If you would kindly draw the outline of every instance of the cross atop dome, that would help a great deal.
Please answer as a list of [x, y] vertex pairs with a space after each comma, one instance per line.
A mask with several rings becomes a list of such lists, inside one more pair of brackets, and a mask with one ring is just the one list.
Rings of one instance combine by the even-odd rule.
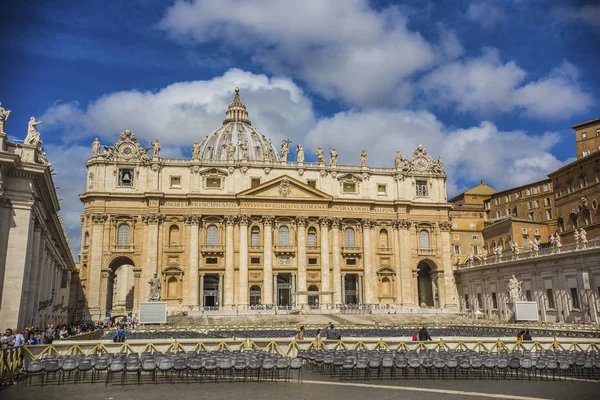
[[230, 122], [241, 122], [250, 125], [252, 124], [248, 118], [248, 114], [245, 103], [240, 99], [239, 92], [240, 91], [239, 87], [235, 87], [235, 95], [233, 101], [229, 104], [228, 109], [226, 113], [226, 118], [223, 122], [223, 124]]

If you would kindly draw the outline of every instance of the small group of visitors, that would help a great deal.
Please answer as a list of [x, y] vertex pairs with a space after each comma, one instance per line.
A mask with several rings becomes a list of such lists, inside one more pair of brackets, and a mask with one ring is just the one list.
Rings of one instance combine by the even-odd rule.
[[518, 333], [517, 338], [517, 340], [522, 341], [531, 341], [532, 339], [532, 337], [528, 329], [526, 330], [522, 330]]
[[[341, 335], [339, 331], [335, 327], [332, 322], [323, 329], [317, 329], [315, 338], [318, 340], [341, 340]], [[305, 335], [305, 328], [302, 324], [293, 339], [297, 341], [299, 340], [303, 340]]]
[[412, 337], [412, 341], [430, 341], [432, 340], [430, 335], [426, 328], [426, 326], [423, 326], [419, 331], [418, 329]]

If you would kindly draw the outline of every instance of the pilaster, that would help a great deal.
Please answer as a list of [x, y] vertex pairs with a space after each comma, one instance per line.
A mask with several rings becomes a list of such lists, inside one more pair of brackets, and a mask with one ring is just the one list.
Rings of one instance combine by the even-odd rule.
[[264, 252], [263, 256], [264, 260], [263, 279], [264, 305], [272, 305], [273, 303], [272, 259], [273, 250], [272, 245], [272, 230], [273, 216], [265, 216], [262, 218], [263, 222], [263, 240]]
[[[330, 220], [326, 217], [322, 217], [319, 221], [321, 229], [320, 235], [321, 241], [321, 245], [321, 292], [331, 292], [329, 258], [329, 226]], [[331, 304], [331, 295], [327, 294], [320, 295], [320, 304], [322, 308], [329, 308]]]
[[340, 226], [341, 222], [339, 218], [331, 218], [332, 236], [332, 240], [333, 278], [333, 292], [334, 290], [333, 299], [333, 304], [341, 304], [344, 302], [343, 289], [343, 285], [341, 275], [341, 260], [340, 237]]
[[238, 220], [239, 226], [239, 271], [238, 304], [244, 308], [248, 306], [249, 299], [248, 292], [248, 257], [249, 259], [248, 250], [248, 225], [250, 217], [246, 215], [241, 215]]
[[[307, 292], [307, 279], [306, 256], [306, 218], [301, 216], [296, 218], [297, 226], [297, 240], [298, 256], [297, 260], [298, 268], [298, 282], [297, 286], [299, 292]], [[297, 301], [298, 305], [308, 305], [308, 296], [305, 294], [301, 294], [297, 296]]]
[[199, 304], [198, 295], [199, 295], [198, 284], [199, 256], [199, 233], [200, 215], [188, 215], [183, 218], [185, 223], [189, 228], [189, 265], [187, 283], [188, 288], [187, 293], [188, 305], [195, 306]]
[[234, 305], [234, 225], [236, 221], [236, 216], [225, 216], [226, 234], [225, 263], [225, 293], [224, 306], [231, 307]]

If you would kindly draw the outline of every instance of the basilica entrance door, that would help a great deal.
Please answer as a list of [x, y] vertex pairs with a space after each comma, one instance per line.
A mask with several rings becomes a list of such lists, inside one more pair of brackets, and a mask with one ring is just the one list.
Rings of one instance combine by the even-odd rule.
[[418, 284], [418, 296], [419, 306], [433, 307], [434, 303], [432, 285], [432, 279], [431, 275], [432, 267], [427, 263], [422, 261], [418, 265], [418, 278], [417, 276]]
[[291, 306], [292, 302], [291, 301], [291, 291], [292, 287], [290, 282], [291, 278], [290, 274], [278, 274], [277, 281], [277, 304], [280, 306]]

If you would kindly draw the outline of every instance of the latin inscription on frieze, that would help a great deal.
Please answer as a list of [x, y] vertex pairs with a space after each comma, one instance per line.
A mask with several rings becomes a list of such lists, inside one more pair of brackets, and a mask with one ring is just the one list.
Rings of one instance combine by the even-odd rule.
[[268, 209], [291, 209], [314, 210], [327, 210], [328, 208], [327, 204], [306, 204], [284, 203], [270, 203], [248, 202], [241, 203], [241, 207], [253, 208]]

